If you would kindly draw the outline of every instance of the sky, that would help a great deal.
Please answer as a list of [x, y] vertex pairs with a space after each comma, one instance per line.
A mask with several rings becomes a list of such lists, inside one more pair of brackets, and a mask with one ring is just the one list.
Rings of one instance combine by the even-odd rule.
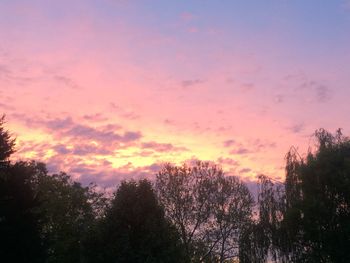
[[312, 135], [317, 128], [324, 128], [332, 132], [339, 128], [346, 134], [350, 134], [350, 1], [340, 0], [161, 0], [55, 0], [0, 0], [0, 114], [6, 114], [7, 126], [17, 139], [15, 159], [44, 161], [50, 172], [64, 171], [84, 183], [94, 182], [107, 188], [125, 179], [152, 178], [165, 162], [180, 164], [198, 159], [212, 161], [221, 166], [228, 175], [236, 175], [247, 181], [254, 181], [260, 173], [278, 180], [284, 180], [285, 155], [292, 145], [303, 155], [314, 146], [315, 140]]

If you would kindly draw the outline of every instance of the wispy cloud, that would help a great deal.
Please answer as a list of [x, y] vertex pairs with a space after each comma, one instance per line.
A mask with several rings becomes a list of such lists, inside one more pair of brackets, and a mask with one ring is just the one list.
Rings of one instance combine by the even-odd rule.
[[148, 142], [142, 143], [141, 147], [144, 149], [150, 149], [159, 152], [176, 152], [187, 151], [189, 150], [185, 147], [178, 147], [173, 145], [169, 143], [159, 143], [152, 141], [154, 142]]
[[184, 80], [181, 82], [181, 86], [184, 88], [188, 88], [204, 83], [205, 81], [201, 79], [190, 79], [188, 80]]
[[298, 123], [288, 128], [291, 132], [295, 133], [299, 133], [305, 129], [305, 127], [304, 123]]
[[113, 110], [117, 112], [117, 114], [123, 118], [133, 120], [140, 118], [140, 115], [134, 112], [135, 111], [130, 111], [123, 108], [115, 103], [111, 102], [110, 105]]
[[235, 140], [231, 139], [229, 140], [227, 140], [223, 142], [223, 146], [226, 147], [230, 147], [234, 145], [235, 144]]
[[276, 143], [274, 142], [263, 142], [263, 141], [259, 139], [256, 139], [247, 143], [238, 143], [234, 144], [233, 148], [230, 152], [230, 154], [235, 155], [243, 155], [261, 152], [261, 151], [265, 151], [269, 149], [272, 149], [276, 147]]
[[230, 154], [237, 155], [243, 155], [247, 154], [252, 153], [252, 151], [246, 148], [240, 147], [237, 148], [230, 151]]
[[102, 113], [96, 113], [94, 114], [87, 114], [83, 116], [84, 119], [88, 121], [97, 122], [103, 122], [109, 120], [105, 117], [104, 117]]
[[79, 86], [73, 79], [66, 76], [55, 75], [54, 77], [53, 75], [53, 79], [60, 84], [61, 84], [69, 88], [75, 89], [79, 89], [80, 88]]
[[322, 84], [318, 85], [316, 86], [318, 87], [315, 87], [316, 98], [318, 102], [322, 103], [326, 102], [330, 100], [332, 96], [332, 92], [330, 88]]

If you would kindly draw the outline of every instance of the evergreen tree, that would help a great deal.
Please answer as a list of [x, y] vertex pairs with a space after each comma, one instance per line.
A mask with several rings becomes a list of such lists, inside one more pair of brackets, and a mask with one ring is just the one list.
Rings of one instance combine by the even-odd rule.
[[94, 262], [117, 262], [152, 263], [183, 262], [183, 258], [182, 247], [177, 233], [174, 227], [165, 219], [163, 208], [159, 203], [150, 182], [146, 180], [142, 180], [138, 182], [123, 182], [117, 190], [109, 208], [106, 213], [106, 217], [102, 220], [100, 234], [100, 243], [96, 246], [102, 248], [95, 250], [95, 255]]

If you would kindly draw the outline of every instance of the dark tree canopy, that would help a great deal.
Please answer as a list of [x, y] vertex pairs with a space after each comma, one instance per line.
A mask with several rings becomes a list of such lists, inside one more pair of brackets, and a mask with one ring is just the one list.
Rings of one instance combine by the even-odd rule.
[[350, 262], [350, 200], [350, 140], [342, 135], [340, 130], [334, 135], [320, 128], [315, 134], [317, 141], [316, 148], [303, 159], [293, 147], [286, 157], [286, 179], [283, 188], [274, 186], [273, 182], [265, 177], [261, 177], [261, 186], [258, 201], [259, 216], [241, 237], [241, 262], [265, 262], [272, 259], [278, 262]]
[[38, 194], [32, 183], [35, 179], [36, 168], [31, 165], [22, 161], [11, 166], [8, 160], [10, 156], [14, 151], [15, 140], [11, 138], [10, 134], [4, 127], [4, 115], [0, 119], [0, 258], [1, 262], [44, 262], [44, 249], [40, 234], [40, 228], [38, 210], [39, 205]]
[[[281, 230], [281, 222], [283, 219], [283, 212], [285, 208], [284, 199], [285, 199], [283, 185], [273, 183], [271, 179], [263, 175], [259, 175], [258, 192], [256, 206], [255, 210], [257, 214], [256, 216], [251, 218], [250, 225], [245, 229], [240, 237], [240, 262], [245, 263], [261, 263], [268, 262], [272, 260], [279, 262], [284, 262], [284, 255], [281, 254], [280, 246], [285, 238], [284, 234]], [[286, 262], [290, 262], [288, 259]]]
[[92, 226], [97, 215], [93, 205], [102, 205], [104, 204], [96, 204], [102, 196], [95, 192], [89, 187], [84, 187], [79, 183], [73, 181], [68, 174], [62, 173], [52, 175], [48, 175], [46, 169], [38, 181], [38, 188], [40, 195], [41, 233], [44, 241], [47, 246], [47, 263], [70, 263], [79, 262], [84, 252], [82, 243], [89, 233], [91, 225]]
[[53, 262], [58, 263], [79, 262], [83, 254], [82, 243], [95, 219], [95, 213], [92, 206], [97, 194], [91, 191], [90, 187], [83, 187], [78, 183], [72, 181], [67, 174], [48, 175], [45, 164], [33, 162], [17, 162], [2, 170], [0, 178], [0, 226], [1, 254], [11, 262]]
[[350, 150], [350, 140], [342, 135], [340, 130], [334, 135], [322, 129], [315, 133], [318, 143], [316, 151], [309, 153], [305, 159], [301, 159], [296, 152], [290, 152], [287, 157], [286, 196], [286, 204], [285, 223], [287, 231], [294, 241], [292, 248], [299, 260], [307, 262], [350, 262]]
[[39, 199], [39, 195], [32, 183], [36, 172], [34, 167], [31, 164], [20, 162], [5, 168], [0, 169], [0, 253], [2, 262], [44, 262], [44, 256], [45, 252], [41, 236], [39, 209], [40, 204]]
[[133, 181], [129, 182], [123, 182], [117, 190], [109, 208], [107, 210], [105, 219], [102, 222], [102, 232], [101, 239], [104, 249], [98, 256], [97, 262], [141, 262], [156, 263], [179, 262], [183, 262], [182, 255], [183, 255], [182, 248], [176, 229], [165, 219], [162, 206], [159, 204], [150, 182], [146, 180], [142, 180], [138, 182]]
[[4, 121], [3, 116], [0, 120], [0, 155], [6, 163], [0, 167], [0, 262], [79, 262], [83, 252], [81, 244], [88, 227], [92, 224], [96, 215], [96, 209], [103, 200], [91, 187], [83, 187], [78, 183], [71, 180], [69, 176], [63, 173], [55, 175], [48, 174], [45, 164], [32, 161], [10, 163], [8, 159], [13, 151], [14, 141], [2, 125]]

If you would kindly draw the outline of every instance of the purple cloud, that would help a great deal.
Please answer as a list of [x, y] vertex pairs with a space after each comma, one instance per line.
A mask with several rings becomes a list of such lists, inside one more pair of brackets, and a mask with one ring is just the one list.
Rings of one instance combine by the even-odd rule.
[[58, 119], [47, 121], [42, 121], [42, 123], [47, 128], [53, 132], [57, 132], [61, 136], [93, 140], [103, 143], [108, 143], [119, 142], [126, 143], [139, 140], [142, 136], [141, 132], [127, 131], [122, 134], [114, 133], [113, 129], [119, 129], [119, 126], [113, 125], [108, 125], [100, 127], [95, 128], [87, 125], [76, 123], [70, 118], [66, 118], [64, 119]]
[[104, 116], [100, 113], [96, 113], [96, 114], [89, 115], [85, 115], [82, 117], [86, 120], [95, 122], [106, 121], [107, 121], [107, 118], [103, 117]]
[[69, 154], [73, 151], [69, 149], [64, 145], [60, 144], [59, 144], [57, 145], [56, 145], [52, 147], [53, 149], [53, 151], [54, 149], [56, 153], [66, 155], [64, 154]]
[[199, 79], [194, 79], [190, 80], [185, 80], [181, 82], [181, 86], [184, 88], [189, 88], [189, 87], [204, 83], [206, 81]]
[[151, 142], [142, 143], [141, 147], [144, 149], [151, 149], [158, 152], [163, 152], [180, 151], [187, 151], [188, 149], [184, 147], [177, 147], [169, 143], [158, 143], [153, 141]]
[[326, 86], [322, 84], [315, 87], [316, 98], [318, 102], [323, 103], [329, 101], [331, 98], [331, 90]]
[[242, 155], [251, 153], [251, 151], [246, 148], [241, 147], [230, 151], [230, 154], [238, 155]]
[[235, 140], [231, 139], [229, 140], [227, 140], [223, 142], [224, 147], [230, 147], [234, 145], [235, 144]]
[[68, 77], [64, 76], [55, 75], [54, 77], [53, 75], [53, 79], [60, 84], [61, 84], [69, 88], [74, 89], [78, 89], [80, 88], [79, 85], [75, 83], [75, 81]]
[[303, 123], [300, 123], [296, 124], [288, 128], [288, 129], [294, 133], [300, 133], [303, 129], [304, 131], [305, 125]]
[[129, 111], [124, 109], [115, 103], [111, 102], [110, 105], [111, 108], [121, 117], [126, 119], [133, 120], [140, 118], [140, 116], [134, 112], [133, 111]]

